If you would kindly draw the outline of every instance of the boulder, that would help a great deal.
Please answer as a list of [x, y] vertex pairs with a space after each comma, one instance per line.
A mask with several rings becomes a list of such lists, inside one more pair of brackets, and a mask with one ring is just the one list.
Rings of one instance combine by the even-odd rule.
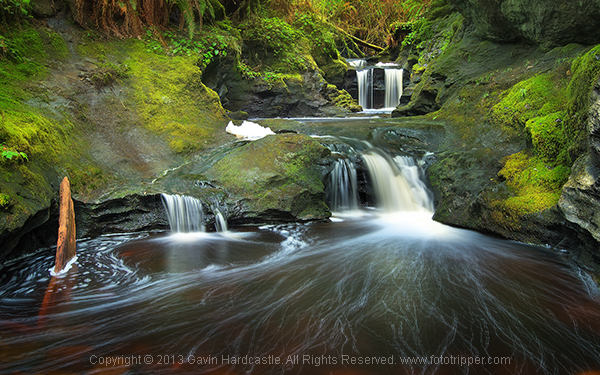
[[551, 0], [449, 0], [464, 17], [472, 22], [476, 29], [478, 34], [485, 39], [500, 42], [526, 41], [545, 46], [565, 45], [570, 43], [593, 44], [600, 42], [600, 0], [559, 1]]
[[268, 136], [235, 149], [208, 169], [205, 174], [230, 194], [231, 199], [239, 201], [242, 207], [237, 221], [250, 222], [287, 222], [327, 219], [331, 214], [325, 202], [325, 187], [322, 181], [332, 168], [329, 150], [307, 135], [287, 133]]

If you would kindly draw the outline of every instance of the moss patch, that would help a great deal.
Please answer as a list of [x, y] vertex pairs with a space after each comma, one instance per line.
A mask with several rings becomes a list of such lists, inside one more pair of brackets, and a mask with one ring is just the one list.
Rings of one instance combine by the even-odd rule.
[[522, 215], [543, 210], [556, 205], [560, 197], [562, 185], [567, 181], [570, 173], [570, 168], [563, 166], [559, 166], [553, 167], [538, 157], [530, 155], [523, 150], [504, 159], [505, 164], [499, 175], [507, 180], [507, 184], [514, 196], [502, 201], [496, 201], [495, 203], [498, 207], [518, 215]]
[[259, 213], [273, 210], [290, 212], [293, 216], [303, 220], [327, 217], [328, 210], [325, 202], [324, 188], [317, 165], [323, 157], [329, 154], [328, 150], [309, 136], [294, 134], [284, 134], [266, 137], [234, 150], [218, 162], [206, 173], [229, 191], [245, 200], [253, 212]]
[[221, 105], [217, 94], [202, 83], [202, 70], [197, 66], [198, 56], [169, 56], [149, 51], [145, 43], [134, 39], [121, 41], [103, 42], [99, 41], [91, 42], [80, 48], [82, 53], [97, 58], [102, 64], [118, 67], [117, 71], [126, 71], [127, 75], [122, 82], [130, 84], [132, 89], [124, 105], [135, 110], [142, 120], [144, 127], [168, 140], [170, 146], [175, 152], [188, 153], [201, 150], [213, 142], [215, 134], [222, 130], [227, 115]]

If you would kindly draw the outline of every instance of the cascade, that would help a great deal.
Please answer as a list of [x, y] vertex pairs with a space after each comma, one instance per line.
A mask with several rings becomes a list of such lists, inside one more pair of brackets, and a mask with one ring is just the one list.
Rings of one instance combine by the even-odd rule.
[[328, 201], [333, 212], [358, 210], [358, 192], [357, 175], [355, 166], [351, 159], [343, 158], [337, 160], [333, 170], [330, 175], [330, 185], [328, 191]]
[[416, 164], [412, 161], [413, 166], [410, 162], [400, 157], [396, 160], [391, 160], [383, 154], [375, 150], [370, 150], [361, 154], [370, 176], [374, 188], [377, 201], [379, 208], [389, 212], [412, 211], [432, 211], [432, 204], [429, 193], [420, 179]]
[[402, 96], [403, 88], [403, 69], [384, 69], [385, 79], [385, 108], [395, 108], [398, 106], [400, 97]]
[[203, 217], [203, 209], [201, 201], [193, 197], [178, 195], [162, 194], [162, 201], [165, 208], [172, 233], [181, 233], [204, 232]]
[[372, 108], [373, 102], [373, 69], [367, 69], [363, 70], [357, 70], [357, 76], [359, 96], [358, 101], [359, 101], [359, 105], [363, 107], [363, 109], [368, 109]]
[[409, 156], [397, 156], [393, 159], [396, 164], [409, 185], [411, 189], [413, 198], [419, 207], [431, 212], [434, 212], [433, 200], [433, 196], [430, 190], [426, 186], [423, 180], [424, 176], [424, 172], [417, 164], [414, 158]]
[[214, 211], [215, 219], [215, 227], [217, 232], [227, 232], [228, 230], [227, 221], [224, 216], [218, 208], [214, 208], [213, 213]]

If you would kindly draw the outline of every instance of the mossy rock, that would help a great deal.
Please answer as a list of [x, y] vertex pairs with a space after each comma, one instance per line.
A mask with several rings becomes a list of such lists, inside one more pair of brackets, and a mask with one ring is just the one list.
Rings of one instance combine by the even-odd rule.
[[314, 220], [328, 218], [331, 214], [325, 202], [325, 187], [322, 181], [327, 170], [329, 151], [309, 136], [291, 133], [268, 136], [236, 149], [219, 161], [205, 173], [217, 184], [223, 187], [236, 199], [241, 200], [245, 208], [243, 216], [264, 221], [281, 221]]

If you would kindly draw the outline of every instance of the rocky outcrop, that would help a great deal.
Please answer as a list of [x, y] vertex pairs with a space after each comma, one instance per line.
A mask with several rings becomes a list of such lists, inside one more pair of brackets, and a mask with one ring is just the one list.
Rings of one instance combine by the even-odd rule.
[[525, 41], [547, 46], [564, 45], [572, 43], [594, 44], [600, 42], [600, 0], [565, 1], [545, 0], [449, 0], [464, 16], [472, 22], [480, 36], [493, 41], [504, 42]]
[[58, 273], [65, 268], [68, 263], [76, 254], [76, 226], [73, 201], [71, 195], [70, 184], [68, 178], [65, 176], [60, 185], [59, 204], [59, 222], [57, 246], [54, 273]]
[[[598, 82], [592, 93], [592, 100], [593, 104], [590, 108], [587, 133], [589, 144], [586, 153], [577, 160], [573, 166], [571, 175], [568, 182], [563, 187], [563, 192], [559, 204], [560, 209], [568, 221], [572, 223], [583, 232], [589, 235], [600, 244], [600, 82]], [[600, 264], [600, 254], [596, 253], [596, 262]]]
[[220, 160], [205, 173], [214, 183], [225, 189], [233, 200], [240, 202], [242, 209], [236, 220], [242, 219], [246, 222], [285, 222], [327, 219], [331, 214], [325, 202], [325, 187], [322, 181], [331, 169], [333, 160], [330, 156], [330, 151], [309, 136], [291, 133], [268, 136], [236, 149]]
[[[208, 67], [203, 76], [204, 83], [210, 88], [217, 92], [224, 108], [233, 112], [244, 111], [252, 118], [296, 117], [343, 116], [360, 109], [347, 92], [338, 90], [335, 86], [328, 84], [317, 70], [307, 71], [302, 73], [285, 75], [274, 75], [270, 77], [244, 77], [229, 64], [216, 64]], [[347, 100], [341, 105], [337, 105], [345, 95]]]

